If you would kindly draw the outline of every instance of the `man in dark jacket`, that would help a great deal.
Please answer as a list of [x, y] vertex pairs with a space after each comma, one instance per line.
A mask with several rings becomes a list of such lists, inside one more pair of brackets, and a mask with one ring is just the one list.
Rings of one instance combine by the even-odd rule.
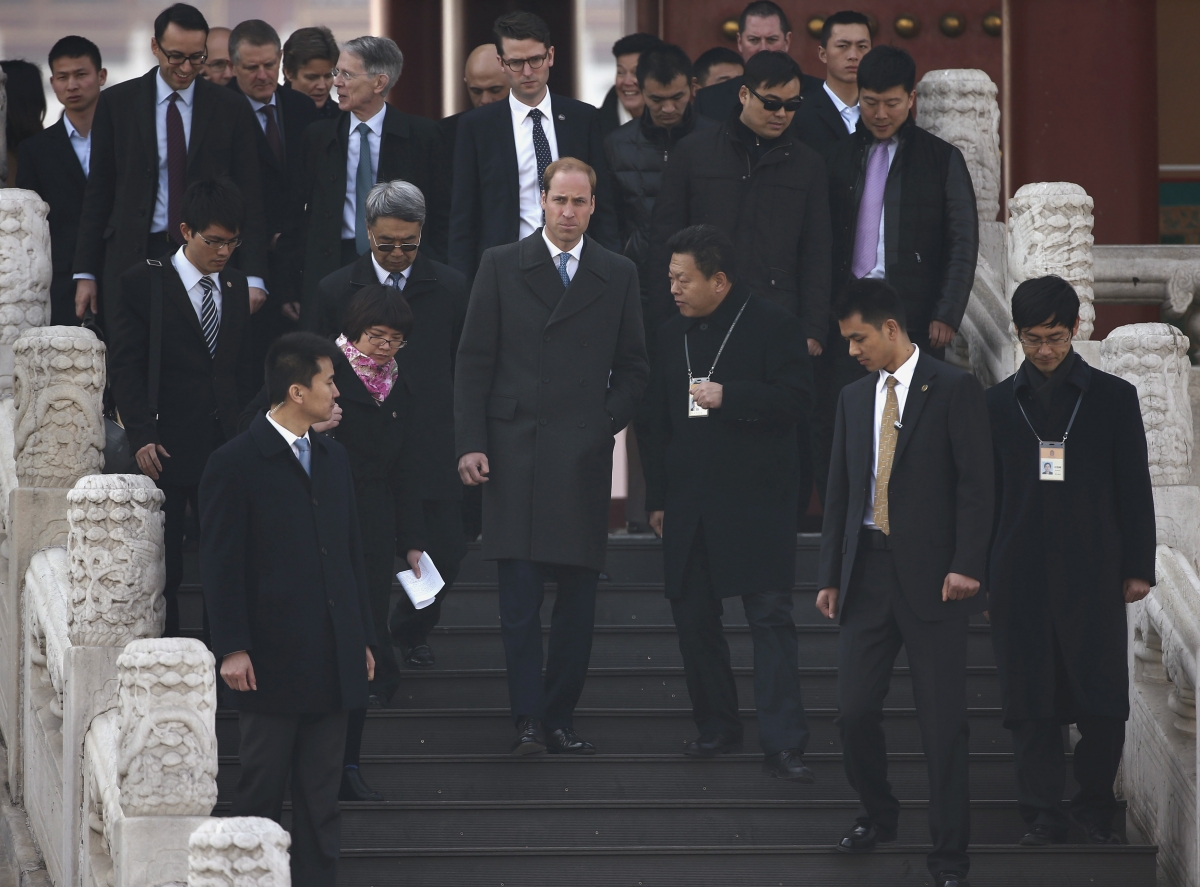
[[766, 774], [811, 783], [815, 778], [802, 759], [809, 735], [801, 695], [791, 589], [794, 584], [799, 473], [795, 422], [812, 405], [811, 372], [803, 335], [795, 316], [737, 286], [732, 241], [712, 226], [701, 225], [679, 231], [670, 242], [672, 291], [681, 312], [660, 329], [659, 348], [644, 409], [650, 433], [643, 435], [651, 527], [662, 536], [666, 581], [699, 738], [688, 744], [684, 754], [706, 757], [740, 751], [743, 742], [737, 692], [721, 621], [723, 598], [741, 595], [754, 644], [754, 696]]
[[823, 23], [818, 54], [826, 69], [826, 79], [819, 89], [806, 91], [802, 108], [796, 115], [794, 127], [799, 139], [824, 156], [837, 144], [850, 138], [855, 131], [859, 118], [857, 72], [859, 63], [871, 49], [872, 43], [869, 21], [863, 13], [852, 11], [840, 11], [826, 18]]
[[[455, 381], [455, 415], [459, 473], [466, 485], [483, 485], [483, 558], [498, 560], [500, 614], [508, 674], [511, 712], [519, 733], [512, 750], [515, 754], [554, 753], [593, 754], [596, 748], [573, 731], [573, 711], [581, 694], [590, 656], [597, 582], [606, 552], [614, 435], [631, 421], [648, 377], [636, 271], [630, 261], [583, 237], [596, 206], [594, 169], [574, 158], [562, 158], [547, 167], [542, 201], [547, 225], [522, 241], [486, 251], [475, 280], [459, 349]], [[543, 683], [541, 608], [545, 582], [554, 577], [559, 587]]]
[[372, 249], [350, 265], [330, 275], [321, 282], [321, 334], [332, 337], [344, 332], [343, 310], [355, 293], [365, 286], [379, 283], [400, 289], [414, 316], [414, 329], [395, 359], [414, 390], [411, 422], [417, 430], [412, 439], [420, 466], [413, 491], [421, 502], [425, 548], [446, 584], [431, 605], [417, 611], [406, 596], [400, 596], [389, 626], [407, 667], [431, 668], [436, 662], [427, 638], [440, 619], [440, 605], [453, 584], [466, 551], [462, 526], [463, 486], [458, 474], [454, 438], [453, 380], [455, 358], [466, 312], [467, 292], [465, 277], [453, 269], [428, 258], [417, 248], [420, 244], [426, 209], [421, 191], [408, 182], [378, 183], [368, 194], [365, 210]]
[[1012, 296], [1012, 316], [1026, 359], [1016, 373], [987, 391], [995, 456], [997, 509], [988, 585], [993, 644], [1001, 682], [1005, 724], [1013, 733], [1020, 810], [1029, 828], [1020, 844], [1040, 847], [1065, 841], [1069, 822], [1062, 803], [1067, 777], [1061, 728], [1073, 722], [1082, 736], [1074, 749], [1074, 774], [1079, 788], [1071, 804], [1071, 816], [1086, 828], [1092, 844], [1123, 843], [1111, 827], [1117, 804], [1113, 790], [1129, 717], [1126, 605], [1146, 597], [1155, 578], [1155, 513], [1138, 391], [1129, 383], [1088, 365], [1070, 343], [1078, 328], [1078, 296], [1063, 279], [1051, 276], [1023, 282]]
[[341, 356], [333, 344], [310, 333], [292, 333], [277, 339], [268, 353], [266, 375], [272, 410], [255, 418], [248, 431], [214, 452], [200, 486], [201, 579], [212, 628], [212, 644], [222, 678], [232, 691], [239, 716], [241, 773], [231, 813], [236, 816], [261, 816], [280, 821], [286, 788], [291, 780], [291, 882], [302, 887], [334, 887], [340, 847], [338, 798], [348, 709], [365, 708], [374, 665], [371, 647], [376, 641], [366, 585], [354, 486], [346, 451], [341, 445], [309, 428], [331, 418], [336, 395], [333, 360]]

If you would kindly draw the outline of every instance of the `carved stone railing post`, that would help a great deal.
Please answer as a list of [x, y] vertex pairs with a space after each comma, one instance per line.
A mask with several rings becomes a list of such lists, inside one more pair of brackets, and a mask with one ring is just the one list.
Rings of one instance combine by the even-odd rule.
[[50, 320], [49, 290], [52, 277], [51, 253], [48, 223], [49, 206], [33, 191], [17, 189], [0, 189], [0, 398], [11, 395], [13, 380], [13, 344], [24, 330], [45, 326]]
[[188, 887], [242, 887], [249, 884], [258, 887], [291, 887], [289, 855], [290, 834], [272, 820], [256, 817], [234, 817], [209, 820], [191, 834], [189, 842]]
[[6, 74], [0, 69], [0, 180], [6, 180], [8, 175], [7, 162], [6, 125], [7, 109], [6, 80]]

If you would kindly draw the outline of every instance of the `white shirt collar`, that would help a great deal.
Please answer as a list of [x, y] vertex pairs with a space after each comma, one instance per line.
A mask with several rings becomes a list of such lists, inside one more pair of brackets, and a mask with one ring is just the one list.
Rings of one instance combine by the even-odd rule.
[[[155, 76], [157, 104], [161, 104], [167, 101], [174, 90], [165, 82], [160, 72]], [[193, 100], [195, 87], [195, 80], [193, 80], [185, 90], [178, 90], [179, 100], [190, 106]]]
[[[371, 254], [371, 261], [380, 284], [390, 285], [389, 281], [390, 275], [394, 272], [389, 272], [379, 264], [373, 252]], [[411, 273], [413, 265], [411, 263], [404, 271], [398, 272], [407, 282]]]
[[65, 113], [61, 117], [67, 132], [69, 138], [73, 138], [77, 137], [85, 140], [90, 138], [90, 130], [87, 136], [81, 135]]
[[[519, 100], [511, 91], [508, 97], [514, 125], [520, 126], [527, 117], [532, 108]], [[536, 107], [542, 114], [544, 118], [550, 118], [552, 114], [551, 94], [547, 88], [543, 98]]]
[[205, 275], [190, 262], [185, 253], [185, 247], [181, 246], [175, 254], [173, 263], [186, 292], [190, 292], [199, 282], [202, 277], [208, 277], [219, 290], [219, 281], [216, 275]]
[[886, 391], [886, 381], [889, 376], [896, 376], [899, 386], [903, 386], [906, 390], [910, 387], [920, 354], [919, 347], [914, 344], [914, 350], [912, 354], [894, 373], [889, 373], [884, 369], [879, 370], [879, 378], [877, 384], [877, 391], [882, 392]]
[[572, 249], [565, 251], [561, 249], [552, 242], [549, 238], [544, 227], [542, 227], [541, 232], [544, 241], [549, 249], [552, 260], [557, 260], [558, 256], [564, 252], [566, 252], [574, 258], [577, 262], [581, 260], [581, 256], [584, 240], [582, 236]]
[[386, 102], [381, 109], [373, 116], [365, 121], [359, 121], [356, 116], [351, 121], [350, 132], [353, 133], [357, 128], [360, 122], [365, 122], [372, 133], [377, 136], [381, 136], [384, 119], [386, 115], [387, 106]]
[[832, 101], [835, 107], [840, 114], [852, 106], [849, 105], [841, 100], [839, 96], [831, 89], [827, 82], [823, 82], [823, 86], [825, 91]]
[[273, 92], [269, 101], [263, 102], [248, 96], [247, 97], [255, 113], [258, 113], [263, 107], [276, 105], [276, 92]]
[[[275, 420], [271, 414], [270, 409], [266, 413], [267, 419], [281, 435], [285, 440], [289, 447], [294, 448], [295, 442], [302, 438], [295, 435]], [[308, 431], [303, 435], [303, 439], [309, 439]]]

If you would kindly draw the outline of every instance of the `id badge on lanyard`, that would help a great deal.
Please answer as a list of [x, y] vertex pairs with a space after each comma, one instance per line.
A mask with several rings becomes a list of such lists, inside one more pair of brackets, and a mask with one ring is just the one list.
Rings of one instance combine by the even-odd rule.
[[709, 377], [691, 377], [689, 385], [688, 408], [688, 418], [704, 417], [708, 417], [708, 409], [702, 407], [697, 404], [692, 390], [695, 386], [709, 381]]
[[696, 402], [693, 390], [697, 385], [709, 382], [726, 345], [749, 300], [747, 299], [740, 308], [724, 338], [716, 354], [708, 375], [701, 377], [693, 376], [687, 334], [684, 334], [684, 343], [685, 357], [689, 382], [688, 389], [688, 418], [700, 418], [709, 416], [709, 409], [699, 406]]
[[1062, 440], [1057, 442], [1041, 440], [1019, 400], [1017, 404], [1031, 430], [1038, 439], [1037, 477], [1043, 482], [1065, 482], [1065, 445], [1079, 409], [1083, 394], [1080, 392]]

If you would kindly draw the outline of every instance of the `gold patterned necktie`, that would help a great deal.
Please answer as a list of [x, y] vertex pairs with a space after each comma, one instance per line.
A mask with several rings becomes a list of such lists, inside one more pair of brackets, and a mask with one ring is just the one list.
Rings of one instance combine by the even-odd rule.
[[887, 392], [880, 427], [877, 459], [875, 492], [873, 506], [873, 522], [886, 535], [890, 534], [888, 495], [888, 489], [898, 435], [899, 408], [895, 388], [898, 382], [895, 376], [889, 375], [886, 380]]

